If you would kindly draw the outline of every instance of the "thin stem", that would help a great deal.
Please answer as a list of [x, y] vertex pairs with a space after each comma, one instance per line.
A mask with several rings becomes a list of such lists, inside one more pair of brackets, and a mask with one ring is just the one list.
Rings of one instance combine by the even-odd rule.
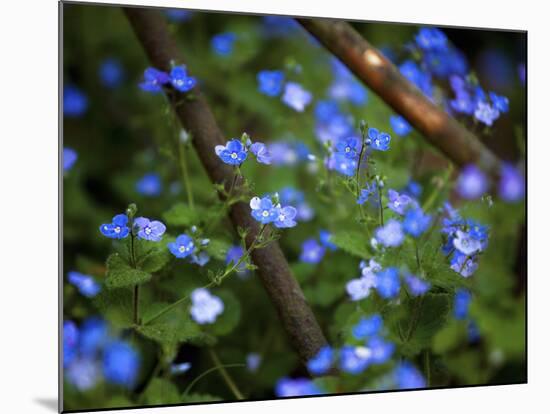
[[182, 395], [182, 398], [185, 398], [188, 394], [192, 387], [201, 379], [207, 375], [220, 369], [223, 368], [246, 367], [246, 364], [239, 363], [235, 363], [233, 364], [227, 364], [220, 366], [215, 366], [205, 371], [194, 379], [191, 383], [187, 386]]
[[419, 254], [418, 244], [416, 240], [415, 243], [415, 252], [417, 268], [417, 273], [420, 270], [421, 266]]
[[219, 371], [222, 377], [226, 383], [228, 387], [232, 392], [237, 400], [244, 400], [244, 397], [227, 371], [224, 366], [221, 362], [213, 348], [208, 348], [209, 354], [212, 360], [216, 367]]
[[135, 285], [134, 287], [133, 294], [133, 321], [135, 325], [139, 325], [139, 285]]
[[426, 385], [429, 387], [431, 383], [431, 376], [430, 357], [430, 353], [428, 349], [427, 348], [424, 352], [424, 367], [426, 379]]
[[188, 171], [187, 164], [185, 148], [184, 144], [178, 139], [178, 145], [180, 162], [180, 166], [183, 180], [187, 195], [188, 202], [191, 208], [194, 208], [194, 201], [192, 189]]
[[433, 190], [422, 207], [423, 211], [428, 211], [441, 193], [443, 189], [448, 182], [450, 178], [453, 171], [453, 165], [449, 163], [449, 165], [443, 177], [442, 176], [442, 181], [439, 185], [435, 185]]
[[380, 225], [383, 226], [384, 226], [383, 208], [382, 201], [382, 195], [380, 190], [380, 186], [378, 182], [378, 180], [376, 180], [377, 192], [378, 192], [379, 206]]
[[237, 262], [235, 262], [233, 266], [224, 272], [220, 278], [220, 282], [228, 276], [240, 266], [250, 255], [252, 251], [257, 245], [257, 243], [260, 239], [263, 233], [267, 226], [263, 224], [258, 234], [254, 240], [244, 254], [239, 258]]

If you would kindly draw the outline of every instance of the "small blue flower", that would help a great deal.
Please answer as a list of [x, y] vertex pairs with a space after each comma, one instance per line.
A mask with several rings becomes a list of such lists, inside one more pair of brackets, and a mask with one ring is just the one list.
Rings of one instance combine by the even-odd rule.
[[340, 355], [340, 367], [342, 371], [352, 374], [356, 375], [361, 373], [370, 365], [371, 361], [371, 350], [366, 347], [362, 346], [356, 347], [347, 345], [341, 348]]
[[[230, 247], [227, 251], [226, 256], [226, 265], [229, 265], [230, 263], [235, 264], [237, 263], [244, 253], [243, 247], [239, 245], [235, 245]], [[247, 272], [246, 265], [247, 263], [243, 262], [236, 268], [236, 272], [242, 274]]]
[[502, 113], [507, 113], [509, 110], [509, 102], [508, 98], [504, 96], [500, 96], [493, 92], [489, 92], [489, 97], [491, 100], [495, 108]]
[[69, 283], [75, 286], [82, 295], [90, 298], [96, 296], [101, 290], [101, 285], [95, 281], [95, 279], [91, 276], [87, 275], [74, 271], [70, 271], [67, 275]]
[[260, 92], [268, 96], [273, 97], [277, 96], [281, 93], [285, 76], [283, 72], [279, 70], [264, 70], [257, 73], [258, 88]]
[[447, 49], [447, 37], [440, 29], [432, 27], [421, 27], [419, 31], [415, 38], [416, 44], [422, 49], [426, 51], [429, 50], [443, 50]]
[[102, 83], [105, 87], [110, 88], [115, 88], [120, 85], [124, 78], [124, 69], [121, 63], [118, 59], [114, 58], [106, 58], [101, 64], [99, 70], [99, 75]]
[[414, 62], [410, 60], [408, 60], [401, 64], [399, 68], [402, 75], [418, 87], [426, 96], [431, 97], [433, 94], [433, 87], [431, 75], [427, 72], [423, 70]]
[[313, 97], [311, 93], [303, 88], [300, 84], [293, 82], [288, 82], [285, 86], [284, 93], [282, 97], [282, 100], [285, 104], [298, 112], [303, 112], [308, 104], [311, 102]]
[[368, 133], [368, 137], [366, 141], [367, 145], [369, 145], [372, 149], [380, 151], [385, 151], [389, 150], [390, 146], [391, 137], [388, 133], [382, 132], [375, 128], [369, 128]]
[[368, 274], [370, 275], [360, 277], [360, 278], [350, 280], [346, 285], [346, 291], [350, 297], [351, 301], [359, 301], [369, 296], [371, 289], [376, 286], [376, 277], [372, 274]]
[[488, 180], [484, 172], [480, 170], [475, 164], [469, 164], [463, 168], [457, 180], [456, 189], [460, 196], [466, 199], [476, 199], [482, 196], [488, 190]]
[[242, 144], [240, 140], [236, 139], [233, 139], [227, 142], [226, 146], [218, 145], [215, 147], [215, 151], [219, 158], [225, 163], [231, 165], [240, 165], [246, 160], [247, 156], [247, 151], [246, 147]]
[[155, 197], [160, 195], [162, 190], [162, 183], [161, 179], [159, 175], [155, 173], [148, 173], [136, 182], [136, 191], [140, 194], [150, 197]]
[[393, 370], [394, 376], [394, 380], [396, 384], [399, 389], [411, 389], [426, 388], [426, 380], [418, 369], [408, 362], [402, 362]]
[[170, 373], [173, 375], [180, 375], [190, 370], [192, 366], [190, 362], [185, 362], [177, 364], [172, 364], [170, 367]]
[[418, 203], [414, 199], [409, 196], [405, 194], [401, 194], [396, 191], [392, 189], [388, 189], [388, 203], [387, 205], [391, 210], [400, 215], [404, 215], [407, 209], [417, 207]]
[[258, 142], [252, 144], [249, 148], [251, 152], [255, 155], [258, 162], [263, 164], [267, 164], [267, 165], [271, 164], [272, 158], [270, 153], [267, 148], [265, 144]]
[[138, 229], [137, 237], [141, 239], [157, 242], [162, 241], [162, 236], [166, 230], [166, 226], [161, 222], [155, 220], [151, 221], [147, 218], [143, 217], [137, 217], [134, 222]]
[[116, 239], [122, 239], [128, 236], [129, 232], [128, 223], [128, 217], [124, 214], [119, 214], [114, 216], [111, 223], [102, 224], [100, 227], [100, 232], [105, 236], [109, 238]]
[[372, 336], [377, 335], [383, 327], [383, 321], [382, 317], [378, 314], [374, 314], [367, 318], [361, 318], [359, 322], [352, 329], [352, 333], [354, 337], [359, 340], [365, 339]]
[[193, 76], [188, 76], [185, 66], [177, 66], [173, 67], [170, 73], [170, 81], [173, 87], [177, 90], [184, 93], [189, 91], [194, 88], [196, 84], [196, 80]]
[[216, 35], [212, 37], [211, 41], [211, 45], [212, 49], [217, 55], [225, 57], [231, 55], [234, 48], [234, 44], [237, 39], [236, 34], [231, 32], [227, 32], [225, 33], [221, 33]]
[[75, 358], [77, 354], [79, 339], [79, 333], [77, 325], [73, 321], [69, 320], [65, 320], [63, 324], [63, 366], [65, 367], [69, 365]]
[[414, 237], [418, 238], [429, 228], [431, 221], [431, 216], [424, 213], [421, 208], [416, 208], [410, 209], [406, 212], [403, 222], [403, 229], [405, 233], [409, 234]]
[[275, 395], [278, 397], [293, 397], [311, 395], [318, 395], [322, 393], [321, 389], [315, 384], [312, 380], [304, 378], [300, 378], [292, 379], [287, 377], [279, 379], [277, 383], [275, 389]]
[[361, 189], [359, 198], [357, 200], [357, 204], [363, 205], [367, 200], [368, 201], [371, 196], [376, 196], [377, 194], [377, 186], [375, 182], [371, 182], [366, 184], [365, 188]]
[[310, 238], [305, 241], [302, 245], [302, 251], [300, 255], [300, 261], [307, 263], [316, 264], [320, 262], [323, 258], [325, 253], [325, 248], [318, 243], [316, 239]]
[[406, 186], [403, 190], [402, 193], [409, 195], [412, 198], [418, 199], [421, 196], [422, 192], [422, 187], [418, 182], [411, 180], [410, 179]]
[[477, 269], [478, 265], [474, 258], [468, 256], [456, 250], [451, 258], [451, 269], [458, 273], [462, 276], [466, 278], [471, 276]]
[[337, 102], [333, 100], [322, 100], [317, 102], [314, 113], [317, 121], [325, 123], [330, 122], [331, 119], [340, 114], [340, 110]]
[[471, 300], [472, 299], [471, 295], [469, 291], [465, 289], [460, 289], [456, 291], [454, 302], [454, 308], [453, 312], [454, 316], [457, 320], [463, 320], [467, 317]]
[[400, 246], [403, 242], [405, 237], [403, 231], [402, 226], [400, 222], [394, 219], [390, 219], [383, 227], [379, 227], [376, 231], [375, 234], [376, 241], [387, 247], [396, 247]]
[[499, 195], [504, 201], [514, 203], [512, 202], [517, 202], [523, 199], [525, 192], [525, 178], [515, 167], [508, 163], [504, 163], [501, 170], [501, 175], [498, 190]]
[[475, 343], [479, 341], [481, 337], [481, 334], [477, 325], [471, 318], [469, 321], [468, 319], [467, 331], [468, 339], [469, 343]]
[[319, 232], [319, 239], [321, 244], [325, 247], [332, 251], [336, 251], [338, 247], [331, 241], [332, 234], [329, 231], [322, 229]]
[[358, 165], [358, 161], [356, 159], [347, 157], [348, 156], [338, 152], [331, 155], [328, 164], [328, 166], [342, 174], [349, 177], [353, 176], [355, 173]]
[[290, 206], [286, 206], [281, 208], [277, 208], [277, 216], [273, 223], [275, 227], [280, 228], [290, 228], [296, 226], [297, 222], [293, 219], [296, 217], [297, 212], [296, 208]]
[[347, 137], [349, 138], [339, 140], [336, 144], [335, 148], [337, 154], [344, 156], [348, 158], [355, 159], [358, 157], [357, 149], [360, 143], [356, 137]]
[[412, 296], [420, 296], [425, 294], [431, 287], [430, 283], [411, 274], [405, 275], [405, 281], [407, 285]]
[[450, 105], [453, 110], [459, 113], [470, 115], [474, 113], [476, 107], [476, 103], [468, 91], [461, 91], [459, 92], [455, 92], [455, 98], [450, 101]]
[[387, 299], [394, 298], [399, 295], [400, 288], [399, 269], [391, 267], [386, 269], [385, 269], [376, 274], [376, 289], [378, 293], [382, 298]]
[[252, 217], [256, 220], [263, 224], [267, 224], [273, 222], [278, 219], [279, 213], [278, 208], [274, 206], [272, 201], [270, 197], [268, 196], [261, 198], [258, 197], [253, 197], [250, 202], [251, 212]]
[[131, 345], [122, 341], [115, 341], [108, 345], [105, 350], [103, 358], [103, 370], [106, 381], [118, 385], [131, 389], [136, 385], [138, 375], [140, 366], [140, 358], [137, 352], [133, 349]]
[[246, 364], [248, 371], [253, 373], [257, 371], [261, 363], [262, 359], [261, 355], [257, 353], [253, 352], [250, 353], [246, 355]]
[[383, 364], [390, 360], [395, 350], [395, 344], [384, 340], [380, 337], [374, 336], [368, 340], [367, 346], [371, 352], [371, 363], [376, 364]]
[[307, 367], [309, 371], [312, 375], [322, 375], [326, 373], [330, 370], [332, 364], [333, 358], [333, 351], [330, 346], [326, 345], [320, 349], [316, 356], [310, 359], [307, 363]]
[[190, 311], [192, 319], [199, 324], [210, 324], [214, 323], [219, 315], [223, 313], [224, 309], [224, 303], [219, 297], [212, 295], [208, 289], [204, 288], [197, 288], [191, 294], [191, 299], [192, 305]]
[[109, 328], [107, 323], [105, 320], [98, 317], [93, 316], [88, 318], [82, 323], [80, 331], [79, 348], [79, 353], [86, 357], [95, 357], [102, 351], [104, 347], [111, 339], [109, 333]]
[[72, 168], [76, 161], [78, 157], [78, 156], [77, 152], [73, 149], [68, 147], [64, 147], [63, 150], [63, 168], [64, 172], [68, 171]]
[[210, 257], [206, 251], [202, 251], [197, 254], [192, 254], [189, 259], [191, 263], [196, 264], [201, 267], [203, 267], [210, 261]]
[[394, 115], [390, 116], [390, 124], [393, 130], [397, 136], [403, 136], [401, 137], [408, 135], [412, 130], [412, 126], [402, 117], [397, 115]]
[[160, 92], [164, 89], [162, 87], [170, 82], [170, 76], [165, 72], [150, 67], [145, 69], [144, 74], [144, 81], [138, 85], [143, 91], [155, 93]]
[[75, 86], [71, 85], [65, 85], [63, 92], [63, 112], [64, 116], [71, 117], [79, 117], [83, 115], [86, 111], [88, 107], [88, 99], [86, 95], [80, 89]]
[[88, 358], [77, 358], [67, 367], [66, 374], [67, 381], [77, 389], [82, 392], [92, 389], [98, 382], [100, 378], [100, 367], [97, 360]]
[[167, 247], [174, 256], [178, 258], [185, 258], [190, 255], [195, 251], [195, 247], [194, 242], [192, 238], [186, 234], [181, 234], [176, 238], [175, 242], [168, 243]]
[[475, 118], [484, 124], [491, 127], [494, 121], [499, 118], [500, 114], [499, 110], [497, 108], [486, 102], [478, 101], [477, 106], [474, 113]]
[[455, 237], [453, 240], [453, 246], [460, 252], [465, 255], [469, 256], [482, 250], [482, 245], [481, 241], [473, 237], [471, 233], [460, 230], [455, 232]]

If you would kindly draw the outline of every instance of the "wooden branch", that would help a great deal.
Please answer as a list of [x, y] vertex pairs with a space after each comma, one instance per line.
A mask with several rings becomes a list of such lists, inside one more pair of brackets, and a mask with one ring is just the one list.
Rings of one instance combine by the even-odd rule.
[[472, 163], [477, 164], [495, 178], [500, 175], [500, 160], [471, 133], [444, 111], [433, 103], [414, 85], [401, 75], [398, 69], [382, 53], [372, 46], [349, 24], [343, 21], [320, 19], [310, 19], [300, 18], [296, 20], [350, 69], [361, 81], [378, 95], [391, 107], [410, 122], [434, 146], [459, 167]]
[[[304, 363], [316, 354], [321, 347], [326, 344], [326, 340], [299, 286], [292, 273], [279, 245], [276, 241], [263, 248], [252, 251], [252, 258], [264, 286], [276, 309], [293, 346]], [[170, 92], [177, 95], [173, 102], [173, 108], [183, 126], [191, 133], [193, 144], [204, 167], [212, 182], [225, 184], [233, 182], [234, 170], [218, 158], [214, 150], [216, 145], [225, 144], [226, 139], [220, 130], [206, 101], [198, 86], [193, 89], [194, 100], [188, 99], [174, 90]], [[172, 61], [182, 65], [185, 61], [161, 14], [156, 11], [137, 8], [123, 8], [152, 65], [158, 69], [170, 71]], [[235, 228], [249, 229], [246, 239], [247, 247], [253, 242], [259, 232], [259, 224], [251, 217], [249, 205], [240, 201], [231, 207], [230, 218]]]

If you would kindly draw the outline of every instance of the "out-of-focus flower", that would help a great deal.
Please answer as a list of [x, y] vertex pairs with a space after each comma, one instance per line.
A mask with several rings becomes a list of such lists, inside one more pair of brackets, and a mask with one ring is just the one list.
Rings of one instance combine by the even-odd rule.
[[312, 99], [312, 94], [308, 91], [303, 88], [300, 84], [293, 82], [288, 82], [285, 86], [284, 93], [282, 97], [282, 100], [286, 105], [299, 112], [303, 112]]
[[191, 298], [192, 304], [190, 312], [193, 319], [199, 324], [209, 324], [214, 323], [217, 318], [224, 311], [224, 303], [219, 297], [212, 295], [208, 289], [204, 288], [197, 288], [191, 294]]

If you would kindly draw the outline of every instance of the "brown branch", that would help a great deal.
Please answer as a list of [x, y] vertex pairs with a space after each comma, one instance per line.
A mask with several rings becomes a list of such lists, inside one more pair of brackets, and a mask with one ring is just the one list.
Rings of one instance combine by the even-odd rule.
[[305, 19], [299, 18], [298, 22], [340, 60], [367, 86], [383, 99], [386, 103], [410, 122], [433, 145], [459, 167], [472, 163], [477, 164], [492, 176], [497, 177], [500, 173], [500, 160], [471, 133], [445, 112], [425, 97], [414, 85], [401, 75], [399, 71], [382, 53], [372, 46], [348, 23], [341, 21], [321, 19]]
[[[326, 344], [326, 340], [307, 302], [299, 285], [291, 273], [289, 266], [278, 243], [274, 241], [264, 248], [252, 251], [252, 259], [258, 270], [260, 278], [278, 313], [284, 328], [301, 359], [304, 363], [315, 355], [322, 346]], [[232, 168], [221, 161], [216, 155], [214, 149], [216, 145], [223, 144], [226, 140], [218, 127], [215, 119], [205, 99], [196, 86], [193, 90], [194, 99], [189, 99], [173, 90], [169, 91], [175, 96], [173, 108], [183, 126], [191, 133], [193, 144], [204, 167], [212, 182], [227, 184], [233, 182], [234, 172]], [[155, 11], [136, 8], [123, 8], [152, 65], [158, 69], [170, 71], [171, 61], [182, 65], [185, 61], [161, 14]], [[248, 229], [246, 240], [248, 248], [259, 233], [259, 224], [251, 217], [249, 205], [240, 201], [231, 207], [230, 218], [234, 227]]]

